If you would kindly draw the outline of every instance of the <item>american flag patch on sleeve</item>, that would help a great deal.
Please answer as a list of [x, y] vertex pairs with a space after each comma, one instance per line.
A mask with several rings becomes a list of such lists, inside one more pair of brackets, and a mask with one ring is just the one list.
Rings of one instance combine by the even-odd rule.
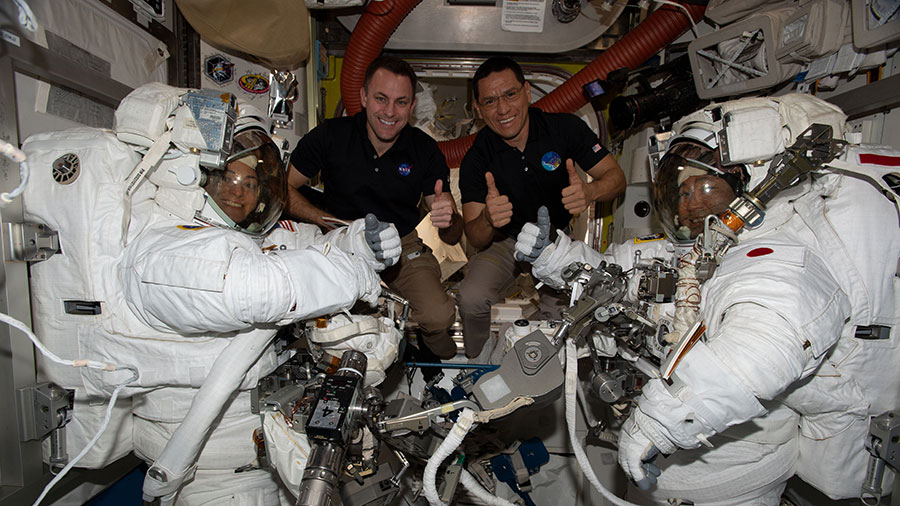
[[592, 151], [596, 153], [600, 151], [601, 147], [602, 146], [598, 143], [592, 147]]

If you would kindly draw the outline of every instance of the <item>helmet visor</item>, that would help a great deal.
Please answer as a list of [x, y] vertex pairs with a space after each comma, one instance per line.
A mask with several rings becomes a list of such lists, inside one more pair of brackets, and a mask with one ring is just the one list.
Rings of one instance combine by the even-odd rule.
[[285, 172], [278, 148], [262, 130], [250, 129], [235, 134], [233, 144], [232, 154], [226, 161], [225, 169], [213, 171], [209, 174], [207, 183], [204, 187], [214, 202], [217, 213], [232, 227], [253, 235], [265, 234], [279, 218], [285, 202], [287, 193]]
[[654, 185], [654, 205], [663, 228], [673, 242], [684, 244], [692, 242], [703, 231], [705, 219], [710, 214], [717, 215], [725, 211], [736, 196], [733, 183], [725, 179], [735, 179], [732, 174], [724, 172], [718, 166], [717, 155], [714, 149], [691, 142], [678, 143], [668, 150], [658, 165]]

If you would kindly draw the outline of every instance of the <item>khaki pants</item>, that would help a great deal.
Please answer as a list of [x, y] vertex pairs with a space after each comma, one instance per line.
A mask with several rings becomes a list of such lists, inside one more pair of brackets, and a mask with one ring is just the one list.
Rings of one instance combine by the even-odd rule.
[[459, 310], [463, 328], [466, 357], [473, 358], [478, 356], [489, 336], [491, 321], [491, 306], [499, 301], [499, 292], [514, 280], [524, 269], [523, 264], [514, 259], [515, 238], [508, 238], [492, 243], [488, 248], [476, 254], [468, 261], [466, 275], [460, 285], [459, 296]]
[[457, 354], [456, 346], [449, 333], [449, 329], [456, 320], [456, 308], [454, 300], [447, 294], [441, 282], [441, 273], [439, 265], [431, 250], [420, 239], [415, 230], [402, 238], [402, 251], [399, 263], [385, 270], [381, 275], [383, 281], [394, 291], [409, 301], [411, 306], [410, 319], [416, 322], [421, 330], [424, 343], [434, 354], [443, 359], [451, 358]]

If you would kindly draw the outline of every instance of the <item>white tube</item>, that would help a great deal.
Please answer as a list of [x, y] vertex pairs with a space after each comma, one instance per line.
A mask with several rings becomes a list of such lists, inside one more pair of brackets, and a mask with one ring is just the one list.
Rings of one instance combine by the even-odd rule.
[[462, 485], [470, 492], [483, 502], [491, 506], [517, 506], [516, 504], [507, 500], [491, 494], [485, 489], [481, 485], [467, 470], [463, 469], [460, 477]]
[[427, 500], [431, 506], [443, 506], [436, 488], [436, 474], [438, 469], [442, 462], [460, 446], [466, 434], [470, 431], [474, 421], [474, 413], [470, 408], [465, 408], [459, 416], [455, 424], [448, 435], [427, 462], [423, 478], [423, 491]]
[[601, 495], [616, 506], [640, 506], [618, 498], [602, 485], [596, 476], [578, 439], [575, 428], [576, 422], [577, 361], [577, 347], [572, 339], [566, 341], [566, 367], [565, 390], [565, 410], [570, 440], [577, 460], [585, 476], [588, 480]]
[[[188, 413], [148, 472], [144, 482], [144, 500], [151, 501], [156, 497], [172, 498], [190, 473], [206, 439], [212, 424], [219, 415], [231, 394], [238, 389], [246, 373], [266, 349], [274, 337], [274, 333], [253, 331], [238, 334], [216, 359], [211, 370], [195, 397]], [[159, 480], [160, 471], [165, 480]]]

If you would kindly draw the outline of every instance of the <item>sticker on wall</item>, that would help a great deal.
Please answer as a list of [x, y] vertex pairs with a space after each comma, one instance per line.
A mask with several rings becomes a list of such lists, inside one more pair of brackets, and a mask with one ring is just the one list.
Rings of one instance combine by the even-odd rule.
[[560, 156], [555, 152], [551, 151], [544, 154], [541, 161], [543, 168], [548, 171], [554, 171], [560, 166], [561, 162]]
[[248, 73], [241, 76], [238, 81], [239, 85], [243, 90], [253, 94], [259, 94], [268, 93], [270, 84], [268, 77], [258, 73]]
[[207, 58], [204, 63], [204, 75], [218, 85], [222, 86], [230, 82], [234, 79], [234, 64], [224, 56], [217, 54]]

